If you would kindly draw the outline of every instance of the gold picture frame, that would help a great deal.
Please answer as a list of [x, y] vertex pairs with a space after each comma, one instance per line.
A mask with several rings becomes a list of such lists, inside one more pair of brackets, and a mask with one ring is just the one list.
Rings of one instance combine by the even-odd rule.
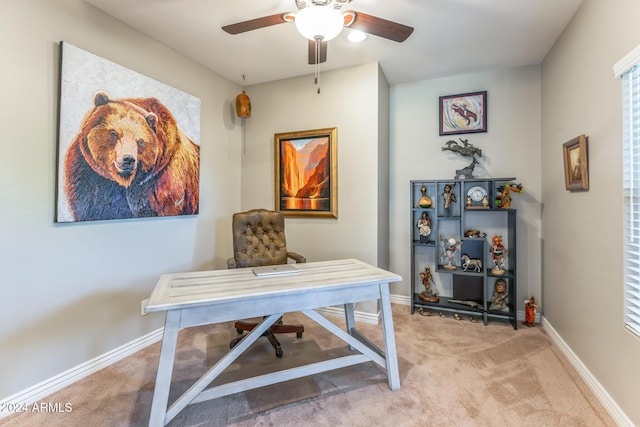
[[274, 135], [275, 153], [275, 210], [292, 217], [308, 217], [337, 218], [337, 127], [321, 129], [280, 133]]
[[571, 191], [585, 191], [589, 189], [588, 158], [588, 138], [583, 134], [563, 144], [564, 173], [566, 190]]

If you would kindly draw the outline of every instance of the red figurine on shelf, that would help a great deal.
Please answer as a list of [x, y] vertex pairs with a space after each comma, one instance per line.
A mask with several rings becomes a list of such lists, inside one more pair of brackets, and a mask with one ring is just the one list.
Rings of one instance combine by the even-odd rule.
[[535, 325], [535, 318], [536, 310], [539, 306], [535, 303], [535, 299], [532, 295], [529, 299], [524, 301], [525, 307], [525, 321], [522, 323], [526, 326], [531, 327]]
[[491, 272], [496, 275], [502, 275], [506, 272], [504, 271], [505, 265], [505, 259], [508, 253], [507, 249], [505, 247], [502, 242], [502, 236], [494, 235], [490, 249], [494, 266]]

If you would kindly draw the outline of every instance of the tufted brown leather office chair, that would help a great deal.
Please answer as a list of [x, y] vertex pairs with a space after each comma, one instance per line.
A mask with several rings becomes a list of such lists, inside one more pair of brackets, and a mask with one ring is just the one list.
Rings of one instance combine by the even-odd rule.
[[[284, 227], [284, 216], [279, 212], [263, 209], [255, 209], [250, 211], [233, 214], [232, 231], [234, 256], [227, 260], [228, 269], [283, 264], [290, 258], [297, 263], [306, 263], [306, 258], [294, 252], [287, 251]], [[283, 353], [281, 346], [274, 334], [281, 333], [295, 333], [299, 339], [304, 331], [303, 325], [284, 325], [280, 318], [263, 336], [267, 337], [274, 348], [277, 357], [282, 357]], [[253, 329], [257, 324], [244, 321], [237, 321], [234, 326], [239, 334]], [[230, 346], [232, 349], [243, 337], [239, 337], [231, 341]]]

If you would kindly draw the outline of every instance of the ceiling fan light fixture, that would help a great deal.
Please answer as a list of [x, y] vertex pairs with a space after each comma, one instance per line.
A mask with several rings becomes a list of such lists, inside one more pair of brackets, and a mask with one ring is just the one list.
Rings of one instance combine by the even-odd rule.
[[359, 43], [365, 40], [367, 37], [366, 33], [363, 32], [358, 30], [352, 30], [349, 32], [348, 39], [349, 41], [355, 43]]
[[295, 23], [298, 30], [304, 37], [310, 40], [318, 40], [327, 41], [332, 39], [339, 35], [344, 25], [344, 19], [342, 15], [338, 10], [324, 6], [309, 6], [297, 12], [295, 18]]

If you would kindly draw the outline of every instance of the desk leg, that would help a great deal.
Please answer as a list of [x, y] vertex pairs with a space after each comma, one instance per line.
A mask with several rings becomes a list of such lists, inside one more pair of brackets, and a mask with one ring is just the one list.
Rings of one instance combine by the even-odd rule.
[[[346, 324], [346, 329], [349, 334], [352, 334], [352, 330], [356, 328], [355, 327], [354, 306], [353, 303], [346, 303], [345, 305], [344, 303], [344, 308]], [[355, 349], [350, 345], [349, 348], [351, 350]]]
[[400, 384], [394, 330], [391, 307], [389, 287], [388, 283], [379, 284], [381, 300], [381, 307], [386, 358], [386, 365], [389, 387], [393, 390], [400, 389]]
[[166, 313], [166, 318], [156, 379], [149, 422], [149, 427], [157, 427], [165, 425], [165, 421], [173, 367], [179, 330], [180, 316], [180, 310], [171, 310]]
[[344, 304], [345, 315], [346, 325], [347, 332], [351, 333], [351, 330], [356, 327], [355, 326], [354, 307], [353, 303], [348, 303]]

